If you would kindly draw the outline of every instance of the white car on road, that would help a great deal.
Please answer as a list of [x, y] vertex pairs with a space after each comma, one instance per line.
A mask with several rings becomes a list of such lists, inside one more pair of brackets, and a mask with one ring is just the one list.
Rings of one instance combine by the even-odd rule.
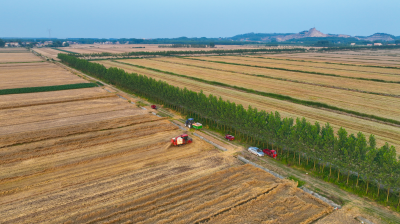
[[248, 151], [258, 156], [260, 156], [260, 157], [265, 155], [264, 152], [260, 149], [256, 147], [250, 147], [249, 146]]

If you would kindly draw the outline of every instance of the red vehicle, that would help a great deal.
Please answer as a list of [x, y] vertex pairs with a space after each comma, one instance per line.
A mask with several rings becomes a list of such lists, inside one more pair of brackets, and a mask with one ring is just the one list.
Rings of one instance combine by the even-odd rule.
[[232, 141], [236, 138], [234, 136], [227, 134], [226, 136], [225, 134], [225, 139], [229, 140], [227, 141]]
[[171, 139], [171, 143], [175, 146], [180, 146], [186, 144], [192, 143], [193, 142], [192, 138], [189, 138], [187, 134], [183, 134], [179, 136]]
[[274, 150], [267, 149], [263, 149], [264, 154], [265, 154], [273, 158], [276, 158], [277, 156], [277, 152]]
[[152, 110], [153, 109], [157, 109], [157, 106], [155, 105], [151, 105]]

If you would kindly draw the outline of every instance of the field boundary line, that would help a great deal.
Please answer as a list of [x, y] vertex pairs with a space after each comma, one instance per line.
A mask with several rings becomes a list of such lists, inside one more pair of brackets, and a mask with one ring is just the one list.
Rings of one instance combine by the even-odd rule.
[[258, 95], [275, 99], [289, 102], [313, 108], [329, 111], [349, 116], [356, 117], [361, 119], [373, 121], [397, 127], [400, 127], [400, 121], [368, 114], [341, 108], [327, 104], [319, 102], [304, 100], [299, 99], [284, 95], [273, 93], [263, 92], [255, 90], [242, 87], [234, 86], [224, 83], [213, 81], [204, 80], [199, 78], [175, 73], [152, 68], [133, 64], [122, 62], [117, 61], [113, 61], [113, 62], [127, 65], [148, 70], [166, 74], [179, 77], [182, 77], [193, 80], [211, 85], [234, 90], [237, 91]]
[[[363, 93], [375, 95], [389, 96], [390, 97], [400, 98], [400, 95], [396, 95], [384, 93], [373, 92], [365, 91], [357, 89], [352, 89], [335, 86], [330, 85], [326, 85], [301, 81], [283, 78], [280, 78], [264, 75], [247, 73], [243, 72], [237, 72], [229, 70], [219, 69], [201, 66], [182, 63], [171, 62], [167, 61], [161, 61], [163, 62], [172, 64], [176, 64], [194, 67], [213, 70], [219, 71], [228, 72], [245, 75], [264, 78], [290, 82], [303, 84], [317, 86], [329, 88], [338, 89], [348, 91], [358, 92]], [[159, 60], [155, 60], [153, 61], [157, 61]]]

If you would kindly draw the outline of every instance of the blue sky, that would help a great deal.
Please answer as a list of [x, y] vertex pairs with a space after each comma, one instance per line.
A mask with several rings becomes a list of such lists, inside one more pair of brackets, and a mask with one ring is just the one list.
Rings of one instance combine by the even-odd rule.
[[91, 37], [102, 38], [168, 38], [185, 36], [190, 37], [228, 37], [249, 32], [262, 33], [296, 33], [314, 27], [324, 33], [358, 35], [370, 35], [377, 32], [382, 32], [400, 36], [400, 0], [334, 0], [283, 0], [275, 1], [263, 0], [231, 1], [221, 0], [149, 0], [145, 1], [139, 0], [71, 0], [67, 1], [55, 0], [0, 0], [0, 7], [0, 37], [48, 37], [47, 29], [52, 28], [51, 36], [59, 38]]

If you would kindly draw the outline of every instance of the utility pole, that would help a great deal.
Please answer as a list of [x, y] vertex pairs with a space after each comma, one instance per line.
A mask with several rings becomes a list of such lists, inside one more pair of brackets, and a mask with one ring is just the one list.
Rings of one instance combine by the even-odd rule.
[[49, 35], [49, 41], [51, 38], [51, 29], [48, 29]]

